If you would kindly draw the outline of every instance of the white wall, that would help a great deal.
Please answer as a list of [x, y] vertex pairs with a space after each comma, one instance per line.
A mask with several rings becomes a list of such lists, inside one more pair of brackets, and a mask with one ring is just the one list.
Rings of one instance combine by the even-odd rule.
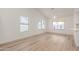
[[0, 19], [0, 40], [4, 39], [3, 38], [3, 30], [2, 25], [1, 16]]
[[[74, 41], [75, 41], [75, 44], [76, 46], [79, 47], [79, 28], [78, 29], [76, 25], [79, 24], [79, 9], [74, 9], [74, 19], [73, 20], [74, 20]], [[79, 26], [78, 27], [79, 27]]]
[[[50, 19], [49, 22], [49, 27], [48, 31], [50, 32], [63, 34], [67, 34], [72, 35], [73, 33], [72, 28], [73, 30], [73, 16], [69, 16], [71, 17], [58, 18], [54, 20], [55, 19]], [[65, 29], [63, 30], [54, 30], [52, 26], [53, 23], [51, 22], [56, 21], [62, 22], [60, 21], [64, 22], [64, 25]]]
[[[0, 39], [0, 44], [8, 42], [13, 41], [17, 39], [19, 39], [27, 37], [38, 34], [46, 32], [46, 30], [38, 30], [37, 28], [37, 24], [40, 18], [42, 18], [46, 20], [46, 18], [41, 14], [34, 9], [28, 9], [30, 8], [25, 9], [27, 8], [23, 9], [24, 8], [18, 9], [16, 9], [12, 8], [14, 9], [10, 9], [6, 8], [8, 9], [0, 9], [0, 15], [2, 19], [1, 18], [2, 24], [3, 29], [2, 27], [3, 31], [3, 39]], [[19, 24], [20, 15], [21, 16], [28, 16], [30, 18], [29, 21], [30, 19], [29, 24], [29, 31], [28, 32], [20, 33]]]

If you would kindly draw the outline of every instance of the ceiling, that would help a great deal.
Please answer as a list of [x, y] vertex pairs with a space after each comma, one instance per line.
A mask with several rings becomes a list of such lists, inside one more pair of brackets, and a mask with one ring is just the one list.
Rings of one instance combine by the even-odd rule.
[[56, 18], [68, 17], [73, 15], [73, 9], [71, 8], [38, 8], [39, 11], [46, 17], [51, 19], [52, 18], [55, 16], [56, 16]]

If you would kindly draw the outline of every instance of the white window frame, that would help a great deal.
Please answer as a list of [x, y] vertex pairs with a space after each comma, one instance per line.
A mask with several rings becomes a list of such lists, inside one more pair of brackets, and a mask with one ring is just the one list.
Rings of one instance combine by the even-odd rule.
[[43, 19], [39, 21], [38, 24], [38, 29], [43, 30], [41, 29], [45, 29], [45, 19], [44, 21]]
[[20, 16], [20, 32], [28, 32], [29, 28], [28, 25], [29, 27], [29, 21], [28, 16]]
[[64, 30], [64, 22], [53, 22], [53, 29], [56, 30]]

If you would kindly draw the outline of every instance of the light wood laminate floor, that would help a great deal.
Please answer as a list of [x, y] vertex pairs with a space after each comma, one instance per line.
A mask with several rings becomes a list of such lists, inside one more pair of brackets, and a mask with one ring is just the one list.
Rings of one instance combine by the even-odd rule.
[[29, 38], [19, 40], [19, 41], [8, 43], [9, 44], [0, 45], [1, 50], [4, 51], [78, 51], [79, 49], [79, 48], [78, 48], [74, 45], [73, 36], [62, 35], [56, 34], [44, 33], [46, 34], [43, 34]]

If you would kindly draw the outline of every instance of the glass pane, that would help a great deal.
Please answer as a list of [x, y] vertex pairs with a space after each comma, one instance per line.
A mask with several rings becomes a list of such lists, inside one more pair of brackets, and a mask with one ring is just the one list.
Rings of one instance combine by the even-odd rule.
[[41, 29], [41, 22], [38, 22], [38, 29]]
[[28, 25], [22, 25], [21, 23], [20, 28], [20, 32], [23, 32], [28, 31]]
[[28, 17], [24, 16], [20, 16], [20, 23], [28, 24]]
[[42, 24], [44, 24], [44, 20], [41, 20]]
[[45, 29], [45, 22], [46, 21], [42, 20], [38, 22], [38, 29]]
[[44, 28], [45, 30], [45, 22], [46, 21], [42, 20], [42, 26], [41, 24], [43, 30]]
[[45, 29], [45, 25], [43, 23], [42, 25], [42, 29]]
[[58, 25], [57, 27], [57, 22], [53, 22], [53, 28], [56, 29], [57, 29]]
[[60, 28], [60, 29], [64, 29], [64, 22], [59, 22]]
[[41, 26], [38, 25], [38, 29], [41, 29]]
[[53, 28], [56, 29], [64, 29], [64, 22], [53, 22]]
[[41, 25], [43, 23], [39, 22], [38, 21], [38, 25]]
[[58, 24], [56, 22], [55, 27], [55, 29], [58, 29]]

